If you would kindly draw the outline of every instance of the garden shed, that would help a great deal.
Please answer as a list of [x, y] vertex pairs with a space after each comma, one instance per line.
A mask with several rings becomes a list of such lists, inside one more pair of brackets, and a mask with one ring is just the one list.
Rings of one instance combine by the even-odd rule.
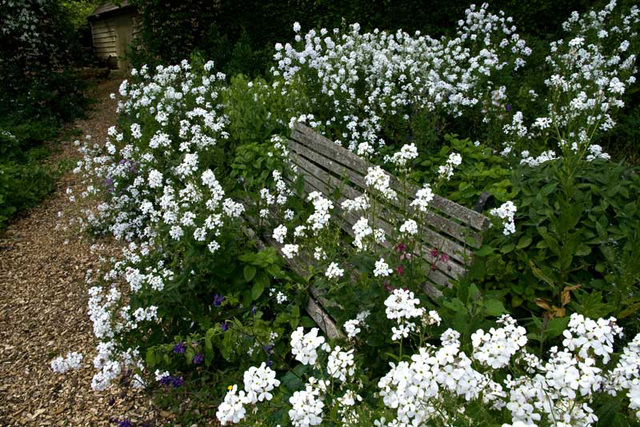
[[109, 64], [110, 68], [124, 69], [128, 68], [128, 62], [126, 54], [130, 44], [137, 31], [138, 16], [136, 7], [127, 0], [115, 4], [110, 2], [103, 2], [88, 18], [90, 22], [93, 45], [95, 54]]

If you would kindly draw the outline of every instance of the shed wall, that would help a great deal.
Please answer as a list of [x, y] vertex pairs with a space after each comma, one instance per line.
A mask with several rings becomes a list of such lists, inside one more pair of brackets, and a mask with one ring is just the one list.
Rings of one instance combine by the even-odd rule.
[[110, 57], [117, 57], [118, 69], [123, 69], [128, 68], [129, 64], [126, 58], [127, 51], [130, 45], [134, 35], [138, 32], [137, 17], [135, 14], [128, 14], [111, 17], [107, 17], [91, 22], [93, 44], [96, 55], [101, 58], [107, 59]]

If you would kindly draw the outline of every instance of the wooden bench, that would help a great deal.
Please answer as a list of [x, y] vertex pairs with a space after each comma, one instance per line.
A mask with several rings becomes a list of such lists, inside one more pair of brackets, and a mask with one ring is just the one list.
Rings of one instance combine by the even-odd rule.
[[[433, 267], [424, 286], [425, 292], [434, 299], [441, 295], [440, 287], [451, 286], [453, 281], [463, 276], [472, 262], [473, 249], [481, 246], [484, 232], [490, 225], [489, 219], [484, 215], [435, 194], [425, 221], [426, 225], [418, 233], [425, 261]], [[304, 195], [317, 190], [329, 198], [338, 191], [340, 198], [336, 201], [338, 207], [345, 200], [361, 196], [365, 190], [365, 177], [371, 164], [345, 148], [339, 146], [301, 123], [297, 123], [292, 131], [288, 146], [290, 153], [290, 160], [304, 180]], [[387, 203], [378, 209], [380, 213], [371, 225], [383, 229], [388, 236], [393, 236], [397, 226], [391, 219], [400, 213], [401, 208], [410, 204], [418, 188], [400, 181], [389, 173], [391, 186], [398, 194], [397, 200]], [[316, 288], [311, 286], [307, 312], [331, 339], [343, 336], [339, 328], [322, 307], [328, 304]], [[338, 210], [343, 220], [342, 230], [353, 237], [352, 226], [361, 216]], [[288, 261], [294, 271], [302, 276], [306, 275], [308, 263], [313, 261], [303, 256]], [[264, 240], [266, 245], [281, 248], [269, 235]], [[442, 260], [442, 252], [448, 256]]]

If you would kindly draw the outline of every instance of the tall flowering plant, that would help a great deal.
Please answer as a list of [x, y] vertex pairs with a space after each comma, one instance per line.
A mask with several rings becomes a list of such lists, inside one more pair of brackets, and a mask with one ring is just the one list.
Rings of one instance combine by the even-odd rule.
[[527, 350], [527, 331], [508, 315], [501, 316], [489, 330], [479, 329], [472, 334], [470, 342], [463, 342], [459, 333], [452, 329], [442, 330], [440, 317], [436, 311], [426, 311], [411, 291], [396, 290], [384, 301], [387, 324], [393, 334], [392, 340], [402, 342], [401, 329], [408, 330], [403, 339], [412, 344], [412, 352], [403, 351], [401, 346], [384, 374], [376, 378], [359, 354], [354, 340], [344, 345], [328, 344], [315, 328], [307, 332], [301, 327], [291, 334], [291, 355], [300, 365], [279, 380], [275, 371], [263, 365], [250, 368], [244, 375], [244, 389], [237, 385], [231, 386], [217, 412], [217, 418], [223, 425], [238, 423], [245, 425], [269, 423], [305, 426], [333, 423], [339, 425], [401, 426], [439, 424], [444, 425], [476, 425], [486, 423], [500, 423], [504, 426], [547, 425], [590, 426], [599, 421], [593, 406], [603, 395], [623, 399], [632, 417], [640, 405], [638, 398], [640, 387], [640, 336], [636, 336], [618, 353], [614, 352], [615, 340], [623, 335], [614, 318], [593, 320], [574, 314], [563, 334], [562, 346], [551, 347], [546, 355], [537, 355]]

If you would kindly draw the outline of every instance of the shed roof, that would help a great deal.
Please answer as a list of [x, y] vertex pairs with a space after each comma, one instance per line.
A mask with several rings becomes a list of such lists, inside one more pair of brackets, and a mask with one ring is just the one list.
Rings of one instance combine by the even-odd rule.
[[122, 0], [116, 4], [112, 2], [108, 2], [106, 1], [100, 4], [94, 12], [90, 16], [89, 14], [89, 19], [95, 19], [104, 16], [130, 9], [134, 9], [135, 7], [134, 5], [130, 4], [129, 0]]

